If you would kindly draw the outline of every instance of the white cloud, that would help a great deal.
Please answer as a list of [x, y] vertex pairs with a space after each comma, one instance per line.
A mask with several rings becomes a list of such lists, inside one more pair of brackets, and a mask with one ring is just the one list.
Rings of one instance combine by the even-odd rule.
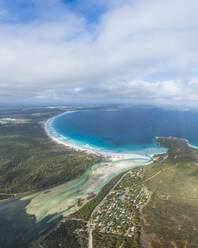
[[[0, 96], [9, 96], [13, 99], [23, 97], [29, 99], [62, 99], [76, 97], [76, 99], [111, 99], [146, 100], [151, 101], [160, 100], [180, 101], [184, 100], [197, 101], [198, 89], [197, 83], [198, 53], [198, 18], [197, 14], [198, 2], [194, 0], [181, 0], [169, 1], [159, 0], [109, 1], [106, 12], [102, 14], [97, 23], [91, 23], [82, 15], [62, 5], [58, 0], [52, 2], [36, 0], [37, 15], [33, 20], [24, 22], [19, 21], [11, 22], [0, 21]], [[160, 81], [147, 82], [144, 78], [162, 73], [170, 70], [174, 71], [174, 78], [170, 80], [165, 78]], [[6, 16], [9, 16], [9, 9], [5, 9]], [[97, 0], [97, 4], [105, 3], [101, 0]], [[91, 0], [86, 4], [93, 4]]]

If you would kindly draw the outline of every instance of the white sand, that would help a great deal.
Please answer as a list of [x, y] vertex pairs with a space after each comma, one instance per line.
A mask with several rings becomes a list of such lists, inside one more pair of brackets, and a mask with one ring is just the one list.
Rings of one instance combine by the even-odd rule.
[[[116, 161], [130, 159], [148, 159], [148, 157], [146, 156], [141, 155], [137, 154], [119, 153], [115, 153], [98, 151], [93, 148], [87, 144], [87, 147], [83, 147], [75, 145], [65, 141], [66, 140], [62, 141], [60, 139], [53, 136], [48, 129], [47, 126], [48, 121], [52, 119], [50, 119], [45, 122], [44, 124], [44, 128], [49, 138], [53, 140], [55, 142], [59, 144], [61, 144], [76, 150], [77, 151], [83, 151], [87, 153], [88, 154], [95, 154], [99, 156], [105, 157], [108, 160], [112, 161]], [[67, 113], [68, 114], [73, 112], [75, 111], [68, 111], [70, 112], [65, 112], [59, 115], [58, 116], [59, 116], [63, 115]], [[57, 116], [55, 117], [57, 118]]]
[[139, 166], [143, 165], [148, 164], [149, 160], [125, 160], [127, 161], [104, 162], [97, 164], [92, 167], [90, 172], [85, 174], [78, 178], [58, 186], [34, 194], [23, 198], [22, 200], [30, 199], [30, 203], [26, 207], [26, 212], [31, 215], [35, 216], [38, 222], [45, 218], [45, 217], [49, 215], [60, 214], [65, 217], [81, 208], [77, 203], [79, 198], [84, 199], [84, 204], [89, 200], [85, 200], [90, 194], [95, 193], [97, 194], [108, 181], [123, 171]]
[[85, 148], [80, 147], [66, 143], [51, 135], [47, 128], [45, 122], [45, 128], [46, 132], [51, 139], [56, 142], [72, 148], [76, 150], [84, 151], [88, 153], [93, 153], [107, 158], [110, 162], [102, 162], [93, 166], [89, 171], [85, 173], [80, 177], [76, 179], [61, 185], [52, 188], [47, 190], [42, 191], [24, 198], [21, 200], [29, 199], [30, 203], [26, 207], [26, 212], [31, 215], [35, 215], [37, 221], [40, 221], [49, 215], [58, 215], [67, 216], [81, 208], [77, 203], [79, 198], [83, 199], [85, 200], [84, 205], [88, 200], [85, 199], [91, 194], [100, 192], [101, 188], [111, 179], [123, 171], [139, 166], [145, 165], [150, 162], [150, 157], [145, 157], [140, 155], [134, 154], [120, 154], [104, 152], [98, 152], [91, 149]]

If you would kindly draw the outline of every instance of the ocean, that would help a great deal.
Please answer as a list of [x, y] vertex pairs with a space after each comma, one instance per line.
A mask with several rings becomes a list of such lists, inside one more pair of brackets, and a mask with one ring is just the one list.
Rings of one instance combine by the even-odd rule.
[[187, 139], [192, 145], [198, 146], [198, 111], [188, 110], [164, 109], [165, 108], [135, 106], [137, 107], [124, 108], [116, 110], [108, 110], [104, 109], [98, 110], [84, 110], [67, 113], [54, 117], [47, 122], [47, 128], [50, 134], [61, 141], [76, 146], [87, 149], [95, 150], [99, 152], [124, 153], [130, 153], [148, 156], [154, 153], [158, 153], [166, 151], [165, 148], [159, 147], [155, 139], [157, 137], [163, 137], [174, 136]]
[[69, 182], [37, 193], [24, 200], [18, 199], [0, 203], [0, 214], [1, 224], [0, 229], [1, 233], [0, 240], [0, 247], [5, 247], [7, 248], [16, 247], [24, 248], [34, 239], [38, 238], [40, 234], [53, 226], [61, 215], [66, 216], [77, 210], [76, 208], [79, 197], [86, 197], [90, 194], [99, 192], [106, 183], [118, 174], [131, 168], [148, 164], [151, 160], [150, 156], [151, 154], [165, 151], [165, 149], [158, 146], [155, 140], [155, 136], [175, 136], [189, 140], [190, 144], [198, 146], [198, 112], [191, 110], [175, 110], [152, 107], [132, 107], [120, 109], [115, 111], [102, 109], [98, 110], [84, 110], [66, 113], [54, 117], [48, 120], [46, 127], [51, 135], [63, 142], [86, 149], [117, 153], [124, 153], [145, 155], [149, 158], [138, 158], [97, 163], [86, 170], [83, 175]]

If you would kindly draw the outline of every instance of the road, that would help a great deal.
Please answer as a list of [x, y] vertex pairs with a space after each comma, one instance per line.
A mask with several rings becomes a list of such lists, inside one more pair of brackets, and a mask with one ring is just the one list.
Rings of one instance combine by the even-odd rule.
[[90, 217], [87, 226], [88, 224], [88, 248], [93, 248], [93, 240], [92, 233], [93, 229], [92, 218], [94, 214], [103, 203], [108, 196], [108, 194], [109, 196], [112, 192], [122, 180], [129, 172], [130, 174], [130, 171], [127, 171], [116, 183], [111, 189], [105, 196], [102, 200], [93, 210]]

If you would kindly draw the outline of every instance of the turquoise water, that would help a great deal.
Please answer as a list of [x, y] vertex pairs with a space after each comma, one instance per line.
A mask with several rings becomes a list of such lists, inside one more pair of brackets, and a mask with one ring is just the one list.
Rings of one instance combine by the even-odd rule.
[[137, 159], [123, 160], [112, 162], [103, 162], [95, 164], [86, 170], [83, 175], [73, 180], [52, 188], [38, 192], [21, 199], [17, 199], [4, 202], [0, 202], [0, 233], [1, 231], [0, 240], [0, 247], [7, 248], [26, 248], [31, 241], [38, 238], [42, 233], [54, 226], [57, 221], [63, 216], [67, 216], [81, 208], [78, 204], [78, 198], [85, 200], [84, 205], [88, 200], [85, 199], [93, 193], [97, 193], [113, 178], [120, 173], [128, 170], [128, 169], [147, 164], [151, 160], [147, 159]]
[[[155, 136], [175, 136], [188, 139], [191, 144], [197, 146], [198, 142], [198, 113], [195, 111], [186, 111], [168, 110], [157, 108], [147, 107], [134, 107], [113, 111], [99, 110], [79, 111], [65, 114], [54, 117], [47, 122], [46, 126], [51, 135], [62, 141], [85, 148], [93, 149], [99, 151], [104, 151], [118, 153], [135, 153], [145, 155], [149, 155], [155, 152], [161, 152], [165, 150], [157, 145], [155, 141]], [[54, 220], [62, 214], [66, 216], [71, 211], [76, 210], [76, 203], [79, 197], [85, 197], [93, 192], [97, 193], [112, 178], [124, 170], [138, 166], [147, 164], [151, 159], [134, 159], [105, 163], [94, 165], [90, 168], [79, 178], [45, 191], [39, 192], [24, 201], [17, 200], [0, 203], [0, 214], [1, 224], [0, 229], [1, 233], [0, 238], [0, 247], [10, 248], [15, 247], [25, 248], [30, 241], [36, 238], [43, 232], [54, 225], [49, 220]]]
[[171, 110], [153, 107], [132, 107], [115, 111], [97, 110], [86, 110], [67, 113], [60, 115], [49, 120], [46, 125], [50, 134], [59, 140], [67, 143], [87, 149], [91, 149], [103, 152], [124, 153], [134, 153], [148, 156], [152, 154], [167, 151], [163, 148], [158, 146], [155, 140], [156, 137], [163, 137], [174, 136], [188, 139], [191, 144], [197, 146], [198, 142], [198, 131], [197, 127], [198, 121], [198, 112], [190, 110]]
[[96, 194], [113, 178], [123, 172], [135, 167], [145, 165], [149, 163], [152, 159], [140, 158], [132, 159], [122, 160], [111, 162], [112, 161], [98, 163], [87, 169], [85, 173], [81, 176], [73, 180], [66, 183], [47, 190], [42, 191], [24, 198], [23, 200], [31, 199], [30, 203], [26, 206], [26, 210], [28, 214], [36, 216], [37, 222], [40, 222], [50, 215], [59, 217], [60, 215], [67, 216], [75, 212], [80, 208], [81, 208], [78, 204], [78, 199], [83, 199], [87, 202], [86, 198], [92, 193]]
[[198, 116], [196, 112], [188, 111], [167, 110], [158, 108], [138, 107], [122, 109], [116, 111], [96, 110], [79, 111], [62, 114], [51, 119], [47, 122], [46, 126], [50, 134], [62, 142], [72, 145], [87, 149], [94, 150], [101, 152], [126, 153], [131, 153], [149, 156], [154, 153], [158, 153], [166, 151], [166, 149], [158, 146], [155, 140], [156, 136], [175, 136], [188, 139], [194, 145], [198, 144], [198, 135], [196, 131], [196, 126], [198, 122]]
[[166, 151], [164, 148], [158, 146], [155, 140], [157, 136], [163, 137], [174, 136], [188, 139], [192, 145], [198, 144], [198, 134], [197, 129], [198, 117], [198, 113], [194, 111], [186, 111], [168, 110], [159, 108], [145, 107], [132, 107], [115, 111], [97, 110], [77, 111], [63, 114], [50, 119], [47, 123], [47, 128], [50, 134], [62, 142], [72, 145], [87, 149], [94, 150], [101, 152], [126, 153], [131, 153], [149, 156], [154, 153], [158, 153]]

